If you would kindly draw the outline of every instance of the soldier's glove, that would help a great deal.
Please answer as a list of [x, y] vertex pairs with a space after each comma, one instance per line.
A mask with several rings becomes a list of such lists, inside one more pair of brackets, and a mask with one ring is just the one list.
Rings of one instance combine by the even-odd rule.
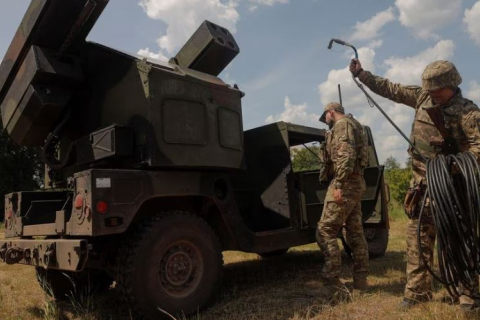
[[416, 184], [413, 188], [409, 188], [407, 191], [404, 202], [404, 210], [406, 215], [411, 219], [412, 219], [416, 218], [417, 210], [416, 210], [419, 203], [423, 194], [423, 190], [421, 186]]

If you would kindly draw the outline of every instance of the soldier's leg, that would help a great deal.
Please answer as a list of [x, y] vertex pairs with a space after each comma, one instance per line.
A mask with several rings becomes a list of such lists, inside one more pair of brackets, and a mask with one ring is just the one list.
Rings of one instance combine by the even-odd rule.
[[426, 207], [422, 218], [422, 222], [420, 234], [420, 242], [424, 259], [420, 257], [419, 252], [417, 234], [417, 229], [418, 219], [412, 219], [408, 222], [406, 235], [407, 237], [407, 271], [407, 282], [404, 294], [405, 298], [415, 301], [424, 301], [432, 299], [432, 277], [424, 265], [424, 260], [431, 266], [433, 265], [434, 245], [436, 232], [431, 215], [430, 214], [429, 207]]
[[343, 207], [333, 202], [325, 202], [324, 209], [316, 231], [316, 236], [317, 242], [325, 258], [325, 263], [322, 270], [322, 278], [326, 283], [339, 278], [341, 262], [340, 250], [337, 241], [337, 235], [342, 225], [344, 212]]
[[332, 201], [327, 201], [327, 199], [333, 199], [333, 188], [329, 188], [327, 194], [323, 212], [320, 220], [318, 224], [316, 235], [317, 241], [325, 257], [325, 264], [322, 270], [322, 276], [324, 281], [328, 282], [332, 280], [339, 279], [341, 263], [341, 252], [337, 240], [337, 236], [345, 220], [346, 212], [352, 211], [353, 203], [349, 199], [344, 197], [343, 202], [338, 204]]
[[360, 199], [359, 198], [351, 213], [349, 213], [345, 222], [346, 234], [346, 240], [352, 251], [354, 261], [353, 274], [354, 281], [365, 280], [368, 274], [368, 263], [369, 259], [368, 252], [368, 247], [364, 233], [362, 221], [362, 216]]

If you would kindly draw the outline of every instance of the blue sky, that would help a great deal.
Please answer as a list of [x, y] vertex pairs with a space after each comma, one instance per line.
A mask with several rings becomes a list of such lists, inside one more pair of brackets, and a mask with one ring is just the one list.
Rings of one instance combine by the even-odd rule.
[[[402, 0], [390, 1], [368, 0], [358, 1], [290, 0], [111, 0], [108, 6], [88, 39], [135, 54], [142, 54], [163, 59], [173, 56], [203, 20], [207, 19], [224, 26], [233, 32], [241, 52], [220, 76], [227, 83], [237, 83], [246, 94], [242, 101], [245, 128], [249, 129], [273, 121], [281, 120], [323, 128], [318, 119], [326, 102], [337, 100], [337, 83], [342, 84], [344, 107], [367, 125], [372, 126], [381, 161], [392, 154], [402, 162], [406, 159], [406, 143], [382, 117], [378, 111], [369, 107], [361, 93], [353, 84], [346, 68], [353, 51], [340, 46], [334, 46], [334, 50], [327, 50], [328, 41], [333, 37], [348, 40], [358, 48], [365, 69], [405, 84], [419, 84], [421, 73], [426, 65], [434, 60], [445, 59], [455, 63], [463, 78], [462, 88], [465, 95], [480, 104], [480, 83], [478, 57], [480, 53], [480, 1], [468, 0]], [[3, 0], [0, 5], [0, 58], [4, 55], [30, 0]], [[414, 111], [409, 108], [378, 98], [378, 101], [408, 135]]]

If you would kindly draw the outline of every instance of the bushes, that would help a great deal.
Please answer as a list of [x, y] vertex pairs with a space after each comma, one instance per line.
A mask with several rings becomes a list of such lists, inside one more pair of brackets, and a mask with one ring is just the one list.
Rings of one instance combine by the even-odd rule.
[[391, 198], [400, 204], [403, 203], [405, 196], [407, 190], [410, 184], [410, 181], [412, 177], [412, 172], [410, 164], [410, 161], [407, 161], [407, 168], [401, 168], [397, 160], [391, 156], [384, 162], [385, 168], [385, 179], [387, 184], [389, 185]]
[[31, 191], [39, 188], [43, 182], [44, 168], [43, 164], [40, 159], [40, 153], [39, 148], [34, 148], [20, 147], [14, 143], [3, 129], [0, 120], [0, 221], [3, 221], [4, 211], [4, 195], [16, 191]]

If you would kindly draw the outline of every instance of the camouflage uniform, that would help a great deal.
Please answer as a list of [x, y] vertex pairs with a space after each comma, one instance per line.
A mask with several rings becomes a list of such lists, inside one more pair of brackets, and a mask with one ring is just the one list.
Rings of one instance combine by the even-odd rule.
[[[328, 173], [333, 174], [333, 179], [330, 183], [324, 203], [323, 213], [319, 222], [316, 234], [317, 241], [325, 257], [325, 264], [322, 271], [322, 276], [325, 283], [334, 283], [339, 280], [341, 261], [341, 255], [336, 237], [344, 224], [346, 229], [346, 240], [352, 250], [354, 259], [354, 266], [353, 270], [354, 280], [365, 280], [368, 273], [368, 249], [363, 230], [361, 206], [361, 197], [366, 189], [363, 172], [368, 160], [367, 145], [368, 141], [363, 126], [350, 115], [346, 115], [335, 123], [331, 131], [327, 134], [325, 147], [321, 153], [321, 160], [324, 164], [326, 174], [320, 177], [320, 180], [329, 180]], [[343, 203], [335, 203], [333, 193], [335, 189], [343, 189]]]
[[[435, 90], [446, 87], [456, 90], [455, 96], [445, 104], [441, 106], [449, 136], [453, 137], [458, 145], [460, 152], [471, 151], [480, 160], [480, 132], [479, 128], [480, 110], [472, 101], [463, 98], [461, 91], [457, 86], [463, 81], [452, 63], [445, 61], [438, 61], [428, 65], [422, 76], [422, 86], [404, 86], [374, 75], [369, 72], [361, 73], [360, 80], [373, 92], [398, 103], [404, 104], [415, 109], [415, 116], [410, 137], [414, 145], [425, 158], [433, 158], [442, 152], [440, 147], [432, 145], [431, 141], [442, 141], [442, 136], [425, 110], [425, 108], [435, 105], [427, 90]], [[418, 199], [412, 216], [408, 223], [407, 230], [407, 282], [404, 295], [408, 299], [424, 301], [432, 298], [432, 278], [423, 263], [423, 259], [419, 259], [419, 252], [416, 232], [422, 197]], [[431, 266], [433, 262], [433, 254], [436, 231], [431, 214], [428, 200], [422, 219], [421, 242], [423, 255]], [[412, 159], [413, 176], [410, 187], [426, 188], [426, 166], [418, 154], [410, 147], [408, 151]], [[471, 304], [472, 300], [468, 297], [469, 293], [464, 291], [460, 299], [462, 303]]]

